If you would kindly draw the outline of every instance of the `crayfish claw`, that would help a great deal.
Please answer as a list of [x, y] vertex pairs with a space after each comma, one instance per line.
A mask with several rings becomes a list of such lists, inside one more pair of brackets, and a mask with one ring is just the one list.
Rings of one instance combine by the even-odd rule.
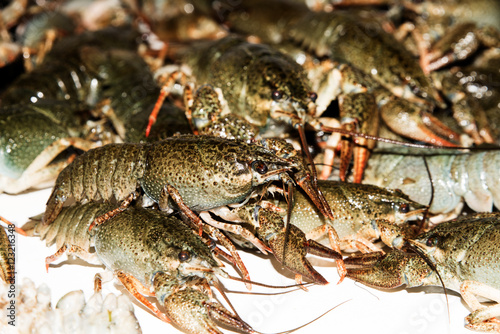
[[238, 317], [230, 312], [219, 303], [211, 298], [206, 294], [197, 289], [188, 286], [186, 289], [180, 290], [166, 297], [163, 302], [168, 318], [179, 327], [189, 333], [209, 333], [211, 334], [222, 333], [218, 328], [215, 321], [222, 323], [246, 333], [256, 333], [252, 328]]
[[427, 111], [421, 109], [416, 105], [402, 99], [394, 99], [381, 106], [381, 115], [383, 120], [390, 129], [402, 136], [421, 141], [435, 145], [444, 146], [457, 147], [460, 140], [460, 135], [445, 125]]
[[405, 284], [409, 287], [420, 286], [423, 278], [431, 274], [432, 270], [423, 259], [416, 254], [404, 252], [394, 249], [384, 255], [380, 253], [372, 253], [349, 257], [345, 261], [348, 268], [347, 273], [348, 277], [371, 287], [389, 289], [396, 288]]
[[311, 199], [322, 214], [330, 219], [334, 219], [333, 213], [329, 205], [321, 192], [318, 188], [314, 186], [308, 174], [304, 175], [299, 175], [302, 176], [298, 178], [297, 183], [306, 193]]
[[[310, 245], [314, 243], [312, 240], [308, 240], [303, 232], [294, 225], [290, 225], [288, 239], [282, 218], [275, 212], [261, 208], [259, 211], [259, 224], [258, 233], [261, 239], [266, 240], [275, 257], [282, 265], [296, 274], [300, 275], [309, 279], [318, 284], [328, 284], [328, 281], [319, 273], [314, 269], [306, 257], [308, 250], [315, 254], [325, 257], [341, 259], [341, 255], [325, 247], [320, 249]], [[286, 252], [285, 249], [285, 242], [286, 244]]]
[[[379, 115], [378, 108], [373, 94], [363, 92], [344, 95], [339, 99], [341, 122], [341, 129], [353, 132], [357, 132], [374, 136], [378, 135], [379, 121], [378, 123]], [[357, 137], [350, 139], [343, 136], [341, 143], [341, 161], [339, 173], [342, 181], [345, 181], [348, 167], [354, 153], [354, 183], [361, 183], [362, 176], [368, 159], [369, 150], [374, 148], [375, 142], [362, 137]]]
[[141, 282], [130, 274], [125, 273], [121, 271], [116, 272], [117, 277], [127, 290], [140, 302], [152, 312], [160, 319], [165, 322], [170, 323], [170, 319], [145, 297], [141, 292], [146, 292], [147, 288], [143, 286]]

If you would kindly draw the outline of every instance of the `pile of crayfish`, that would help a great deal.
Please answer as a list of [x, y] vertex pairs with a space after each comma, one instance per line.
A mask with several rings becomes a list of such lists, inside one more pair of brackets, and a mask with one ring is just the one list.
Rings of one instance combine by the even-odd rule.
[[[322, 288], [333, 280], [338, 290], [355, 281], [377, 289], [436, 286], [458, 292], [466, 305], [465, 328], [485, 332], [500, 332], [500, 145], [500, 4], [493, 0], [442, 0], [436, 1], [386, 0], [294, 1], [290, 0], [212, 1], [208, 0], [156, 1], [44, 1], [14, 0], [0, 11], [0, 70], [4, 73], [0, 88], [0, 217], [7, 227], [0, 229], [0, 283], [9, 287], [24, 274], [29, 255], [21, 248], [29, 242], [46, 260], [32, 264], [71, 281], [79, 280], [60, 259], [64, 255], [89, 263], [95, 280], [77, 282], [99, 292], [115, 281], [152, 316], [187, 333], [221, 333], [221, 328], [247, 333], [264, 332], [258, 317], [236, 312], [227, 286], [286, 290], [288, 296]], [[272, 260], [280, 274], [296, 281], [278, 285], [257, 276], [247, 259]], [[20, 197], [43, 193], [43, 202], [13, 218], [21, 205]], [[423, 327], [399, 328], [414, 333]], [[337, 274], [321, 269], [335, 265]], [[291, 330], [285, 322], [279, 331]]]

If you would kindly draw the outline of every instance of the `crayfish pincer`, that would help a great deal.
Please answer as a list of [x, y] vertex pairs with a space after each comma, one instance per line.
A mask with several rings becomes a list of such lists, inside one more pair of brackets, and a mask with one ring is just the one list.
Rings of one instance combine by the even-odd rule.
[[287, 142], [273, 139], [268, 147], [211, 136], [184, 135], [149, 144], [138, 144], [128, 143], [108, 145], [91, 150], [78, 157], [59, 174], [42, 220], [46, 224], [52, 223], [61, 210], [65, 201], [71, 197], [81, 203], [100, 200], [108, 201], [114, 199], [120, 202], [140, 189], [163, 210], [180, 208], [189, 218], [193, 211], [204, 211], [225, 205], [238, 203], [263, 190], [265, 185], [272, 181], [281, 180], [292, 184], [294, 179], [306, 192], [323, 214], [332, 217], [331, 210], [322, 195], [312, 183], [309, 172], [303, 159]]
[[[500, 215], [497, 211], [492, 213], [477, 213], [461, 217], [455, 220], [442, 223], [431, 230], [418, 235], [414, 238], [405, 238], [406, 243], [400, 245], [410, 245], [415, 252], [406, 252], [396, 249], [391, 250], [388, 254], [373, 253], [350, 257], [345, 260], [348, 269], [347, 276], [369, 286], [387, 289], [397, 288], [405, 283], [407, 287], [428, 286], [442, 286], [459, 292], [472, 312], [465, 318], [465, 327], [472, 330], [498, 333], [500, 329], [500, 324], [497, 318], [500, 314], [499, 308], [500, 298], [500, 266], [498, 245], [500, 240]], [[479, 298], [493, 300], [495, 305], [486, 306], [480, 302]], [[398, 232], [393, 237], [399, 237]]]

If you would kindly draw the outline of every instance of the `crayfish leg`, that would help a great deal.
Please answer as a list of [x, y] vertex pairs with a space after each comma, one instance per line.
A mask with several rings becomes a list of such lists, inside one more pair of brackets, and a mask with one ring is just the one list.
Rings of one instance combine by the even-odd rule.
[[198, 227], [199, 231], [199, 235], [201, 236], [203, 232], [203, 222], [184, 202], [180, 194], [176, 188], [167, 183], [162, 190], [160, 195], [159, 204], [160, 210], [164, 210], [168, 208], [168, 199], [171, 198], [177, 205], [181, 211], [194, 225]]
[[208, 212], [205, 211], [200, 213], [200, 217], [207, 223], [216, 228], [218, 228], [241, 236], [245, 239], [249, 241], [256, 247], [265, 255], [272, 250], [268, 247], [251, 232], [247, 229], [238, 224], [220, 222], [212, 218]]
[[165, 99], [169, 96], [174, 85], [177, 80], [181, 81], [182, 86], [186, 86], [187, 76], [181, 71], [175, 71], [167, 76], [166, 79], [161, 78], [160, 81], [164, 82], [161, 89], [160, 94], [151, 113], [149, 117], [149, 121], [146, 130], [146, 137], [148, 137], [150, 133], [153, 124], [156, 122], [157, 116], [163, 104]]
[[[379, 121], [379, 110], [373, 94], [365, 92], [360, 92], [343, 95], [339, 98], [339, 102], [341, 121], [341, 128], [348, 131], [353, 131], [374, 136], [378, 135]], [[375, 141], [362, 138], [358, 138], [348, 139], [343, 137], [341, 147], [342, 145], [340, 172], [339, 170], [341, 180], [345, 181], [348, 166], [352, 157], [354, 151], [354, 183], [360, 183], [368, 158], [369, 150], [375, 146]]]
[[[485, 284], [476, 281], [464, 280], [460, 286], [460, 292], [462, 297], [472, 311], [465, 319], [465, 327], [472, 330], [481, 331], [500, 331], [500, 322], [496, 317], [500, 315], [500, 291]], [[479, 302], [476, 296], [481, 296], [495, 301], [498, 304], [486, 307]]]
[[102, 225], [103, 223], [119, 214], [129, 207], [131, 203], [137, 195], [134, 193], [132, 193], [128, 195], [126, 199], [122, 201], [121, 205], [117, 208], [106, 213], [100, 216], [95, 218], [89, 226], [88, 230], [90, 233], [92, 229], [96, 226]]
[[[211, 236], [219, 241], [230, 253], [233, 259], [232, 264], [236, 266], [240, 271], [242, 275], [246, 280], [250, 281], [250, 277], [249, 273], [237, 251], [234, 245], [222, 232], [215, 228], [209, 225], [204, 225], [204, 231]], [[251, 283], [245, 283], [248, 290], [251, 290]]]
[[196, 288], [188, 287], [174, 292], [162, 298], [159, 298], [164, 306], [167, 313], [174, 323], [187, 332], [194, 333], [204, 333], [219, 334], [223, 333], [219, 330], [215, 321], [225, 324], [232, 328], [238, 329], [238, 332], [249, 333], [258, 333], [238, 317], [230, 312], [215, 300], [211, 300], [210, 296]]
[[[340, 241], [337, 233], [329, 224], [324, 224], [310, 231], [305, 235], [308, 240], [308, 249], [311, 254], [313, 254], [324, 257], [336, 258], [337, 269], [340, 277], [339, 283], [341, 283], [346, 276], [347, 272], [345, 265], [342, 258], [341, 251]], [[315, 241], [324, 235], [328, 235], [329, 242], [331, 249], [324, 246]]]
[[45, 260], [46, 266], [46, 270], [48, 273], [49, 265], [54, 262], [58, 259], [66, 252], [68, 256], [73, 254], [82, 259], [90, 263], [97, 263], [95, 254], [91, 254], [86, 250], [76, 245], [69, 246], [65, 243], [61, 248], [57, 250], [55, 254], [48, 256]]
[[[337, 150], [341, 141], [341, 134], [336, 132], [332, 132], [329, 137], [326, 143], [320, 144], [323, 148], [324, 154], [323, 162], [323, 166], [319, 178], [321, 180], [327, 180], [332, 172], [334, 163], [335, 153]], [[337, 119], [333, 118], [328, 118], [324, 117], [320, 119], [322, 128], [326, 126], [328, 128], [341, 128], [340, 123]]]
[[11, 179], [1, 175], [0, 178], [6, 178], [6, 187], [2, 191], [14, 194], [19, 193], [32, 187], [41, 188], [52, 185], [57, 175], [69, 164], [73, 161], [76, 155], [71, 155], [68, 159], [55, 163], [52, 162], [60, 153], [70, 147], [74, 147], [85, 151], [97, 147], [98, 144], [79, 138], [70, 137], [59, 139], [47, 146], [30, 164], [18, 179]]
[[151, 295], [151, 293], [141, 282], [131, 275], [127, 274], [122, 271], [117, 271], [116, 274], [117, 277], [127, 290], [140, 302], [152, 312], [160, 319], [165, 322], [171, 323], [170, 319], [163, 313], [154, 305], [141, 294], [141, 292], [147, 292], [148, 295]]
[[5, 217], [0, 216], [0, 221], [1, 221], [8, 225], [10, 228], [14, 228], [15, 231], [19, 234], [24, 235], [22, 236], [27, 236], [27, 233], [21, 228], [17, 227], [11, 222], [4, 218]]

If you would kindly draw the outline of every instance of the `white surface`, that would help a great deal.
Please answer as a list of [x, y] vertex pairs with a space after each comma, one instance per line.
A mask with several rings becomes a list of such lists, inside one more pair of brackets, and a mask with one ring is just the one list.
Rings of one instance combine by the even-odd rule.
[[[320, 319], [295, 332], [300, 334], [313, 333], [379, 333], [418, 334], [448, 333], [459, 334], [472, 332], [463, 328], [464, 317], [469, 313], [459, 297], [453, 295], [449, 296], [450, 321], [442, 290], [436, 288], [421, 290], [417, 289], [388, 292], [367, 288], [348, 279], [337, 286], [338, 276], [336, 270], [330, 262], [314, 259], [316, 267], [331, 283], [326, 286], [314, 286], [309, 288], [309, 292], [299, 291], [278, 295], [250, 295], [241, 283], [223, 280], [223, 283], [228, 290], [244, 291], [244, 294], [226, 293], [242, 318], [256, 330], [265, 333], [273, 333], [285, 331], [305, 324], [342, 302], [349, 301], [339, 306]], [[92, 294], [94, 274], [103, 270], [99, 267], [68, 263], [65, 256], [51, 266], [46, 274], [44, 259], [56, 251], [55, 247], [48, 248], [37, 238], [29, 238], [18, 236], [16, 243], [17, 269], [17, 281], [25, 277], [32, 279], [37, 286], [44, 282], [51, 288], [53, 304], [68, 291], [83, 289], [87, 298]], [[46, 201], [50, 194], [50, 189], [14, 196], [0, 195], [0, 215], [21, 227], [32, 216], [36, 215], [44, 211]], [[274, 285], [294, 284], [293, 275], [286, 277], [279, 273], [268, 258], [249, 253], [240, 252], [253, 280]], [[164, 323], [142, 309], [135, 302], [136, 313], [144, 333], [178, 333], [171, 325]], [[122, 287], [116, 282], [110, 282], [103, 285], [104, 292], [115, 292]], [[262, 288], [255, 286], [251, 292], [273, 293], [281, 291]]]

